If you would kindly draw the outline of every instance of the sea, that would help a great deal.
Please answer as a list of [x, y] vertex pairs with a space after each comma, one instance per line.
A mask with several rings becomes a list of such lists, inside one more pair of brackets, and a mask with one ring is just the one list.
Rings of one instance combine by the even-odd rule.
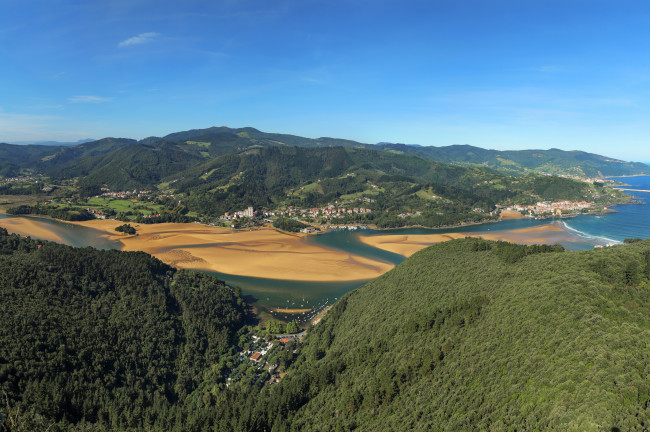
[[[632, 196], [636, 203], [613, 206], [614, 213], [603, 215], [582, 215], [568, 219], [548, 220], [522, 219], [445, 229], [410, 228], [378, 231], [374, 230], [334, 231], [307, 237], [306, 241], [319, 246], [340, 250], [397, 265], [405, 260], [403, 256], [378, 249], [358, 241], [361, 236], [396, 234], [422, 234], [460, 232], [491, 232], [533, 227], [550, 223], [559, 224], [572, 234], [574, 241], [563, 243], [566, 248], [572, 250], [585, 250], [600, 246], [618, 245], [628, 238], [650, 238], [650, 176], [610, 178], [627, 184], [623, 189], [635, 189], [625, 192]], [[285, 321], [307, 322], [346, 293], [368, 281], [336, 282], [310, 282], [248, 277], [210, 272], [233, 286], [239, 286], [250, 301], [261, 311]], [[103, 249], [119, 249], [119, 243], [106, 240], [98, 230], [63, 223], [44, 218], [35, 218], [49, 225], [68, 244], [81, 247], [91, 246]], [[276, 309], [304, 309], [296, 314], [287, 314]], [[0, 214], [0, 218], [10, 217]]]
[[629, 238], [650, 238], [650, 205], [648, 205], [650, 198], [650, 176], [638, 176], [634, 177], [612, 177], [611, 180], [617, 180], [628, 185], [619, 189], [634, 189], [634, 191], [624, 191], [636, 199], [637, 204], [618, 205], [611, 208], [617, 213], [599, 216], [581, 216], [563, 221], [564, 227], [572, 233], [588, 242], [601, 245], [611, 245], [618, 244]]

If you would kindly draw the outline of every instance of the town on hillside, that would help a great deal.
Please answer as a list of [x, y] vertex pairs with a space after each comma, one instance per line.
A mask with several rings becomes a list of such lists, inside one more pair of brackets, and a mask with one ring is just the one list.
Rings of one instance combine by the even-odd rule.
[[519, 212], [526, 216], [532, 217], [547, 216], [554, 216], [570, 215], [582, 212], [584, 210], [592, 209], [594, 204], [593, 202], [588, 202], [582, 201], [580, 202], [564, 201], [558, 202], [538, 202], [534, 205], [523, 206], [521, 205], [515, 205], [506, 207], [505, 210]]

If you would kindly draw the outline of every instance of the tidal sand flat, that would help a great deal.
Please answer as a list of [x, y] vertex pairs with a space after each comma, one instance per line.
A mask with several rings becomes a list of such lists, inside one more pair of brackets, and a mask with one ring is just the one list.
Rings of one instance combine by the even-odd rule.
[[49, 227], [39, 221], [24, 217], [19, 218], [12, 218], [0, 219], [0, 227], [6, 228], [9, 233], [16, 234], [23, 236], [28, 236], [39, 239], [52, 241], [60, 243], [64, 243], [63, 239]]
[[[238, 276], [299, 281], [326, 282], [338, 282], [368, 280], [377, 277], [393, 268], [394, 264], [331, 248], [305, 241], [305, 235], [284, 233], [271, 228], [264, 228], [248, 231], [235, 231], [231, 229], [194, 224], [134, 224], [138, 232], [138, 236], [126, 236], [114, 230], [124, 222], [109, 220], [94, 220], [69, 223], [103, 232], [102, 237], [120, 244], [123, 251], [144, 251], [175, 267], [203, 270]], [[357, 239], [362, 243], [407, 257], [420, 250], [434, 244], [467, 236], [529, 244], [538, 243], [553, 243], [575, 241], [574, 237], [557, 225], [549, 224], [536, 227], [502, 231], [465, 233], [360, 235]], [[43, 239], [66, 243], [52, 225], [36, 219], [19, 217], [0, 219], [0, 224], [11, 232]]]
[[549, 224], [535, 227], [504, 231], [465, 233], [423, 234], [391, 235], [359, 236], [360, 241], [371, 246], [408, 257], [418, 251], [434, 244], [455, 239], [469, 237], [479, 237], [487, 240], [504, 241], [528, 244], [552, 244], [577, 240], [558, 225]]
[[134, 224], [138, 232], [138, 236], [125, 236], [113, 230], [123, 222], [108, 220], [93, 220], [73, 223], [103, 231], [111, 239], [120, 240], [125, 251], [144, 251], [175, 267], [204, 270], [240, 276], [303, 281], [348, 281], [372, 279], [392, 269], [395, 265], [336, 250], [332, 250], [304, 242], [304, 234], [286, 234], [267, 227], [249, 231], [234, 231], [226, 228], [214, 227], [197, 224], [183, 224], [171, 223], [147, 225], [143, 224]]

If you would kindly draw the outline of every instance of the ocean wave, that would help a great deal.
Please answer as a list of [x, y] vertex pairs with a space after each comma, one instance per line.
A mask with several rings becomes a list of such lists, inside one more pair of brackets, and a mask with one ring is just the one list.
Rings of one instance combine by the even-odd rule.
[[569, 226], [566, 222], [562, 221], [561, 224], [563, 227], [565, 229], [584, 239], [599, 245], [610, 246], [620, 244], [623, 242], [616, 240], [602, 236], [592, 235]]

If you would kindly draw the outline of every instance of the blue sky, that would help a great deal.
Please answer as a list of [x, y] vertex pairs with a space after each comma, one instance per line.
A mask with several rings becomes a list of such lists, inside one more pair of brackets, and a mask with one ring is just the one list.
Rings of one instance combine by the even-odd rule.
[[255, 127], [263, 131], [289, 133], [310, 137], [332, 136], [372, 143], [383, 141], [437, 145], [466, 144], [499, 149], [548, 148], [579, 149], [630, 160], [650, 161], [650, 4], [644, 1], [508, 0], [351, 1], [144, 0], [2, 0], [0, 10], [0, 142], [32, 140], [72, 140], [110, 136], [138, 138], [209, 126]]

